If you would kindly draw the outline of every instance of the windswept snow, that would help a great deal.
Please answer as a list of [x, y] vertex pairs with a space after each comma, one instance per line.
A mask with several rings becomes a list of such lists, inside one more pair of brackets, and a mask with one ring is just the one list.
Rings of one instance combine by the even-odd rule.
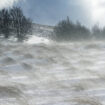
[[43, 43], [48, 44], [49, 43], [49, 39], [47, 39], [43, 37], [39, 37], [34, 35], [35, 36], [33, 36], [30, 38], [29, 39], [26, 43], [31, 44], [38, 44]]
[[23, 43], [6, 42], [2, 41], [0, 43], [0, 105], [105, 105], [105, 45], [104, 41], [102, 42], [95, 41], [93, 42], [82, 42], [60, 43], [52, 43], [47, 39], [34, 36], [34, 37], [27, 42]]

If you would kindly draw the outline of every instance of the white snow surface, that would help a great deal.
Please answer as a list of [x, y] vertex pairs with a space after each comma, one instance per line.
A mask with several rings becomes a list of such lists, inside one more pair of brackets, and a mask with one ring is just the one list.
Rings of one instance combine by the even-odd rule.
[[28, 41], [26, 41], [26, 43], [31, 44], [38, 44], [43, 43], [48, 44], [50, 42], [49, 39], [45, 38], [46, 37], [41, 37], [33, 35], [34, 36], [30, 37]]
[[105, 105], [105, 41], [91, 41], [63, 43], [51, 42], [50, 44], [50, 40], [43, 38], [36, 37], [29, 39], [29, 41], [23, 43], [19, 43], [7, 41], [0, 41], [0, 105]]

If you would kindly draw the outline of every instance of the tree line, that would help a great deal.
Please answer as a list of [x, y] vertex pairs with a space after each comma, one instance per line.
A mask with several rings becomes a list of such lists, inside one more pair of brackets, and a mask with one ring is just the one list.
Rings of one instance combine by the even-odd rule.
[[[32, 34], [33, 24], [31, 19], [26, 17], [23, 13], [22, 9], [19, 7], [13, 7], [9, 9], [4, 9], [0, 10], [0, 36], [5, 37], [3, 38], [8, 38], [12, 36], [18, 39], [18, 41], [22, 41], [28, 38], [28, 35]], [[101, 39], [105, 38], [105, 26], [104, 28], [100, 28], [98, 27], [100, 26], [96, 25], [91, 29], [93, 30], [91, 30], [86, 27], [80, 24], [82, 23], [79, 22], [73, 23], [69, 18], [68, 16], [67, 19], [65, 19], [59, 22], [54, 28], [54, 39], [59, 40], [68, 40], [66, 41], [73, 40], [82, 40], [95, 38], [97, 39]]]
[[9, 38], [11, 36], [15, 37], [19, 40], [17, 41], [21, 41], [25, 39], [30, 32], [31, 34], [32, 24], [32, 20], [28, 18], [25, 17], [21, 8], [19, 7], [15, 7], [8, 9], [4, 9], [0, 10], [0, 35], [4, 37], [5, 38]]
[[66, 18], [68, 19], [65, 19], [59, 22], [54, 28], [54, 32], [56, 40], [67, 40], [65, 41], [74, 40], [83, 40], [87, 39], [85, 40], [94, 38], [97, 39], [101, 39], [105, 38], [105, 27], [103, 28], [99, 28], [98, 24], [97, 26], [96, 24], [91, 30], [82, 25], [81, 24], [80, 22], [74, 23], [69, 19], [69, 17]]

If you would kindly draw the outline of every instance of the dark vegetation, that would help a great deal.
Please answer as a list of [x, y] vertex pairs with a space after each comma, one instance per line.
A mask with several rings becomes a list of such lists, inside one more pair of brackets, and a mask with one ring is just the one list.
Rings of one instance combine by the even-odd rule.
[[27, 35], [31, 32], [32, 26], [32, 21], [28, 18], [25, 17], [23, 13], [21, 8], [19, 7], [14, 7], [10, 9], [2, 9], [0, 12], [0, 35], [4, 37], [4, 38], [8, 38], [12, 36], [18, 39], [18, 41], [21, 41], [27, 38], [28, 37]]
[[[18, 41], [22, 41], [28, 38], [29, 35], [32, 34], [32, 30], [34, 25], [32, 22], [32, 20], [26, 17], [23, 13], [22, 9], [19, 7], [15, 7], [8, 9], [4, 9], [0, 10], [0, 36], [6, 38], [7, 40], [10, 36], [11, 37], [17, 38]], [[67, 19], [65, 19], [59, 22], [54, 28], [54, 37], [53, 35], [50, 37], [58, 41], [62, 41], [79, 40], [96, 39], [104, 39], [105, 37], [105, 27], [103, 28], [99, 28], [98, 24], [97, 26], [96, 24], [91, 30], [86, 27], [80, 24], [82, 23], [79, 22], [73, 23], [69, 18], [68, 16]]]
[[67, 19], [61, 21], [56, 25], [54, 29], [55, 39], [59, 41], [63, 41], [76, 40], [80, 40], [95, 39], [104, 39], [105, 37], [105, 27], [101, 29], [98, 25], [96, 25], [91, 29], [93, 30], [90, 30], [84, 26], [79, 23], [80, 22], [74, 23], [71, 21], [70, 20], [68, 16]]

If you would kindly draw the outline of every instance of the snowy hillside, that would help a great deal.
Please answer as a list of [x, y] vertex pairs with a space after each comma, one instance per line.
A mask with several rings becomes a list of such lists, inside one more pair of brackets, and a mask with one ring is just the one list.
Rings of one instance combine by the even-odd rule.
[[55, 27], [51, 26], [43, 25], [37, 24], [33, 24], [33, 29], [32, 34], [38, 36], [48, 37], [52, 35], [53, 29]]

